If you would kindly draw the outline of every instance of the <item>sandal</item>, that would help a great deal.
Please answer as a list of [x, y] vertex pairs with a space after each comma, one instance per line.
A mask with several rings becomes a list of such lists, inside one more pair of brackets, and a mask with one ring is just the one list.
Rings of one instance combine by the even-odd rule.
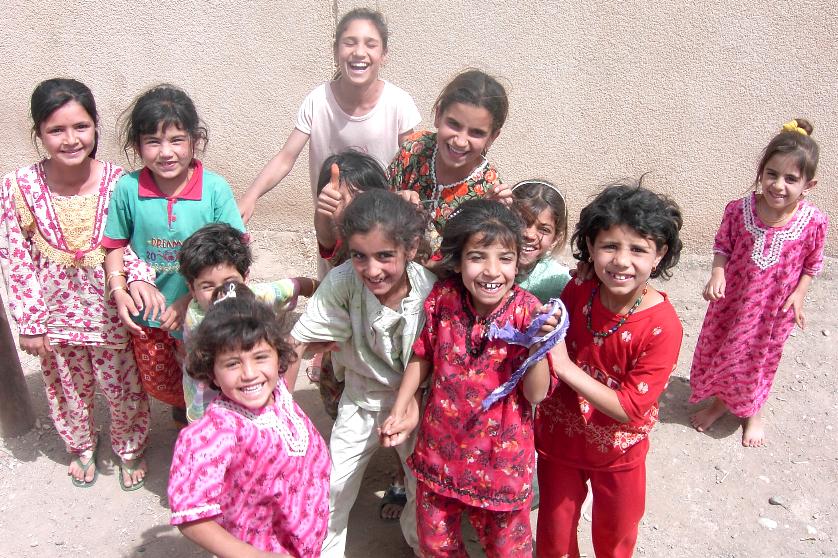
[[[71, 475], [71, 480], [73, 485], [80, 488], [89, 488], [94, 485], [98, 477], [98, 471], [96, 464], [98, 445], [95, 446], [89, 459], [86, 463], [82, 461], [81, 455], [77, 455], [73, 460], [83, 471], [83, 475], [82, 479], [77, 479]], [[90, 467], [94, 467], [94, 475], [91, 481], [85, 481], [83, 477], [86, 477]]]
[[[132, 476], [134, 472], [138, 470], [138, 467], [134, 467], [128, 466], [123, 458], [118, 458], [118, 477], [120, 486], [122, 490], [128, 492], [137, 490], [143, 487], [145, 482], [145, 477], [130, 485], [126, 485], [124, 481], [124, 474]], [[136, 464], [141, 463], [142, 458], [141, 456], [131, 460]]]
[[391, 484], [386, 490], [383, 496], [380, 504], [379, 513], [380, 518], [384, 520], [394, 520], [399, 518], [397, 517], [392, 518], [383, 516], [384, 506], [401, 506], [403, 509], [407, 502], [407, 498], [404, 485]]

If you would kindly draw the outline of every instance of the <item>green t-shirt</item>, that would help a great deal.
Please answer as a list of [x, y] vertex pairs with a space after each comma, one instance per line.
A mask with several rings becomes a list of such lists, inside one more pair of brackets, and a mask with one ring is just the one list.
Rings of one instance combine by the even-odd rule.
[[531, 272], [526, 279], [518, 283], [520, 287], [528, 291], [534, 295], [544, 304], [551, 298], [558, 298], [571, 277], [568, 268], [549, 256], [538, 261]]

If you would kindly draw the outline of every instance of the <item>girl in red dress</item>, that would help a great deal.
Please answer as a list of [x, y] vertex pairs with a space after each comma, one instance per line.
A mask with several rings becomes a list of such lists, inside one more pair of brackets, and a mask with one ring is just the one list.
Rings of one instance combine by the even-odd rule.
[[540, 503], [537, 531], [537, 556], [578, 556], [577, 527], [589, 480], [593, 491], [592, 536], [596, 556], [631, 557], [645, 505], [645, 460], [649, 445], [647, 434], [658, 420], [658, 401], [677, 362], [682, 338], [682, 326], [668, 297], [648, 283], [650, 278], [669, 277], [671, 268], [677, 263], [682, 244], [678, 237], [683, 218], [675, 203], [635, 184], [609, 186], [583, 209], [571, 241], [575, 248], [575, 257], [591, 266], [595, 276], [589, 280], [573, 279], [560, 294], [571, 319], [567, 335], [551, 351], [551, 368], [558, 380], [557, 386], [537, 409], [535, 425]]
[[440, 266], [452, 276], [438, 281], [425, 302], [426, 323], [413, 348], [414, 354], [407, 366], [394, 409], [382, 428], [382, 444], [397, 445], [418, 425], [420, 388], [430, 376], [430, 390], [422, 417], [415, 450], [408, 462], [417, 479], [417, 529], [422, 556], [467, 556], [461, 535], [460, 523], [463, 512], [467, 514], [488, 557], [531, 556], [532, 548], [529, 515], [534, 464], [533, 416], [532, 405], [545, 397], [549, 384], [549, 372], [545, 361], [534, 364], [517, 389], [484, 412], [481, 403], [495, 388], [507, 381], [528, 354], [528, 349], [488, 337], [490, 325], [511, 323], [516, 328], [524, 331], [541, 308], [538, 299], [515, 284], [523, 225], [518, 217], [499, 202], [487, 200], [466, 201], [451, 215], [443, 231]]

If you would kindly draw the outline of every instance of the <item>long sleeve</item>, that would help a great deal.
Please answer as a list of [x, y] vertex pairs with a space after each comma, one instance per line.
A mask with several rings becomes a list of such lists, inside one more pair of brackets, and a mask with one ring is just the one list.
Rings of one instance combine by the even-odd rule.
[[13, 174], [9, 174], [3, 178], [0, 188], [0, 208], [2, 215], [0, 222], [0, 264], [7, 289], [9, 309], [21, 335], [42, 335], [47, 333], [48, 310], [43, 297], [33, 256], [33, 249], [31, 238], [24, 233], [21, 224], [21, 216], [15, 204]]

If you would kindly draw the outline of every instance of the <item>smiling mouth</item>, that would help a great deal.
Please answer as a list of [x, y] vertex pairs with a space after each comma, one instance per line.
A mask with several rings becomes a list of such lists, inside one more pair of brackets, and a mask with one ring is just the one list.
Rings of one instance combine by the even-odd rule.
[[633, 275], [623, 274], [619, 274], [611, 272], [607, 273], [613, 278], [618, 281], [627, 281], [633, 279], [634, 277]]
[[477, 285], [482, 289], [488, 291], [496, 291], [503, 287], [504, 283], [494, 282], [477, 282]]
[[238, 389], [246, 396], [252, 396], [257, 394], [261, 392], [266, 382], [262, 382], [257, 384], [246, 386]]
[[356, 63], [349, 63], [348, 65], [351, 70], [356, 71], [365, 71], [370, 65], [369, 63], [363, 62], [358, 62]]
[[522, 251], [525, 252], [535, 252], [539, 249], [538, 245], [534, 244], [527, 244], [522, 246]]

